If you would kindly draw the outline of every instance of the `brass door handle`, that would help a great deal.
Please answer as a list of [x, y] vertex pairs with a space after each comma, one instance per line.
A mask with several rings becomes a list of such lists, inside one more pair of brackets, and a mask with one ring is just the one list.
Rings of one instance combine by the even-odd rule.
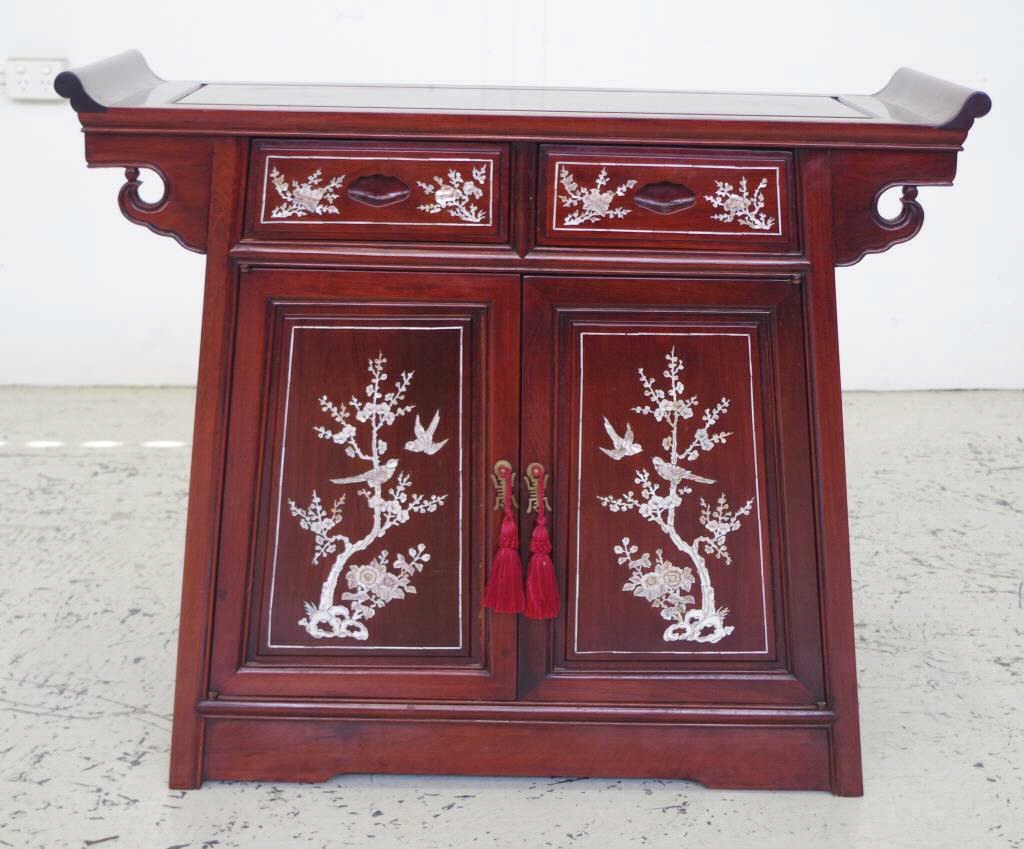
[[495, 489], [495, 497], [494, 510], [503, 511], [507, 505], [512, 508], [516, 508], [518, 504], [515, 494], [515, 481], [516, 475], [511, 463], [507, 460], [502, 459], [495, 463], [492, 474], [492, 479]]
[[501, 511], [502, 516], [497, 549], [493, 558], [483, 597], [483, 606], [495, 612], [517, 614], [524, 611], [526, 604], [519, 547], [518, 519], [511, 510], [515, 504], [514, 488], [513, 484], [515, 473], [510, 461], [500, 460], [495, 463], [492, 475], [496, 490], [495, 509]]
[[539, 490], [543, 490], [544, 508], [549, 511], [551, 506], [546, 494], [550, 481], [550, 475], [546, 473], [544, 466], [540, 463], [534, 462], [527, 466], [526, 473], [523, 477], [523, 484], [527, 489], [529, 497], [526, 510], [527, 514], [539, 511]]

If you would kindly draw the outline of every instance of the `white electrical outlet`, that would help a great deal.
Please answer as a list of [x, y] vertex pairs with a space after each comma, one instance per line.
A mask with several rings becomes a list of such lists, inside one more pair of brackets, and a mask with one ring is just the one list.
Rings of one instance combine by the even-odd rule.
[[5, 64], [5, 83], [7, 96], [13, 100], [34, 101], [50, 101], [63, 99], [54, 90], [54, 78], [69, 65], [66, 59], [58, 58], [53, 59], [43, 58], [9, 58]]

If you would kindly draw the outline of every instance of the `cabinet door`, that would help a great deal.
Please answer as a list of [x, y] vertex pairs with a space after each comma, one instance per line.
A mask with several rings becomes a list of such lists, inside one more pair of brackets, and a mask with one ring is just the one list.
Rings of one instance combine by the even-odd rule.
[[533, 699], [654, 703], [813, 704], [823, 697], [800, 283], [791, 280], [578, 280], [537, 277], [525, 281], [523, 464], [538, 460], [552, 471], [555, 560], [563, 591], [563, 614], [553, 622], [523, 622], [520, 694]]
[[489, 468], [517, 451], [520, 286], [518, 277], [327, 270], [254, 269], [241, 272], [235, 363], [232, 377], [229, 440], [217, 585], [211, 686], [223, 696], [421, 698], [509, 698], [514, 691], [514, 623], [502, 617], [489, 624], [479, 604], [497, 516], [490, 508]]

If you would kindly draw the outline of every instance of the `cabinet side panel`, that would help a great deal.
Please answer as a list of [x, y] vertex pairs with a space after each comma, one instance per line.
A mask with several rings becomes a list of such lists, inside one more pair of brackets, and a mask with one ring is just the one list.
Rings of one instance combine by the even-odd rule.
[[222, 139], [214, 144], [209, 242], [204, 299], [188, 509], [170, 771], [170, 787], [191, 788], [200, 785], [202, 722], [194, 707], [206, 694], [210, 624], [211, 591], [219, 534], [219, 511], [227, 429], [227, 397], [231, 368], [237, 277], [226, 256], [241, 227], [245, 147], [241, 139]]
[[827, 700], [837, 716], [832, 729], [832, 790], [839, 795], [859, 795], [863, 794], [852, 602], [852, 594], [835, 285], [831, 227], [832, 190], [828, 152], [805, 152], [800, 156], [801, 198], [805, 239], [813, 266], [804, 288], [811, 401], [812, 439], [815, 453], [818, 548]]

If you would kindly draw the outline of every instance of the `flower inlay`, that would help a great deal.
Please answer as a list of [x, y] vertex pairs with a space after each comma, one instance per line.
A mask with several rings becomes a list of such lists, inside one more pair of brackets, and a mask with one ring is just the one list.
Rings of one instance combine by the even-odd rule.
[[744, 175], [739, 181], [738, 189], [734, 189], [732, 183], [715, 180], [716, 190], [713, 195], [705, 195], [705, 199], [715, 208], [724, 210], [711, 216], [712, 219], [728, 223], [735, 221], [741, 225], [756, 230], [770, 230], [774, 225], [776, 219], [766, 216], [763, 211], [765, 203], [764, 190], [768, 184], [767, 178], [762, 178], [751, 194], [748, 188], [747, 179]]
[[466, 222], [475, 224], [485, 222], [488, 213], [472, 201], [480, 199], [484, 196], [483, 186], [487, 183], [487, 165], [481, 165], [471, 170], [471, 180], [465, 180], [460, 170], [450, 169], [447, 173], [447, 180], [435, 175], [432, 183], [417, 181], [418, 186], [428, 195], [432, 196], [433, 202], [419, 205], [418, 209], [433, 214], [438, 214], [445, 211], [451, 216]]
[[331, 178], [325, 185], [320, 185], [322, 178], [322, 169], [317, 169], [303, 182], [293, 180], [290, 184], [276, 167], [270, 170], [270, 179], [279, 196], [285, 201], [271, 211], [271, 218], [305, 217], [307, 215], [321, 215], [340, 212], [334, 204], [346, 175]]
[[599, 221], [604, 218], [615, 219], [624, 218], [631, 210], [625, 206], [613, 207], [615, 198], [623, 196], [638, 184], [636, 179], [626, 180], [613, 189], [605, 189], [610, 181], [606, 166], [602, 166], [595, 180], [595, 186], [588, 188], [581, 187], [567, 167], [561, 165], [558, 178], [565, 193], [559, 196], [563, 207], [572, 211], [565, 214], [563, 225], [572, 226]]

